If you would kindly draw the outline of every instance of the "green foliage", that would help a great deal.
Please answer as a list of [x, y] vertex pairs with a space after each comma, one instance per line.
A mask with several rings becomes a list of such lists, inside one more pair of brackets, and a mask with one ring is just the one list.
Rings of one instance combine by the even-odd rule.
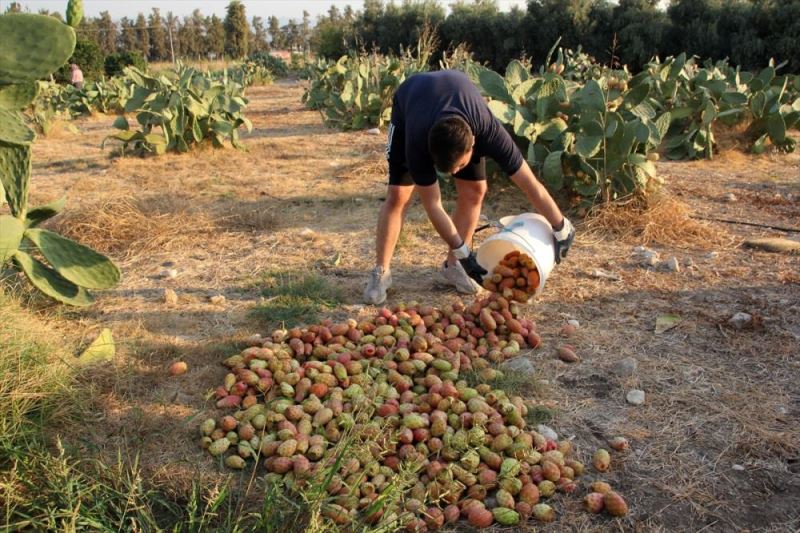
[[282, 324], [289, 328], [302, 323], [313, 323], [318, 321], [320, 312], [326, 309], [334, 307], [342, 302], [342, 293], [336, 286], [332, 285], [323, 277], [314, 273], [295, 273], [271, 272], [264, 275], [259, 284], [263, 286], [262, 293], [266, 300], [253, 310], [254, 316], [276, 324]]
[[[31, 172], [30, 145], [36, 136], [24, 123], [18, 110], [21, 103], [30, 96], [30, 85], [41, 75], [40, 66], [24, 67], [30, 61], [26, 49], [10, 48], [3, 56], [3, 66], [12, 76], [0, 77], [0, 84], [22, 84], [22, 90], [13, 92], [18, 97], [1, 99], [3, 105], [0, 109], [0, 187], [2, 201], [8, 204], [10, 215], [0, 216], [0, 261], [11, 264], [26, 275], [32, 284], [44, 294], [62, 302], [74, 305], [86, 305], [94, 301], [86, 288], [107, 289], [116, 285], [121, 277], [118, 268], [105, 256], [52, 232], [35, 228], [38, 224], [57, 213], [64, 203], [28, 210], [28, 190]], [[57, 38], [62, 27], [70, 34], [74, 31], [61, 23], [53, 36], [47, 34], [52, 24], [52, 19], [41, 14], [23, 18], [28, 30], [52, 47], [49, 55], [64, 59], [71, 54], [74, 40]], [[0, 28], [8, 15], [0, 16]], [[23, 80], [26, 70], [30, 77]], [[53, 62], [52, 69], [59, 66]], [[47, 263], [36, 257], [41, 256]]]
[[606, 76], [580, 84], [563, 78], [558, 72], [559, 66], [534, 77], [519, 61], [512, 61], [507, 68], [505, 78], [487, 68], [479, 72], [480, 87], [490, 99], [489, 107], [497, 118], [508, 127], [519, 140], [530, 164], [551, 190], [565, 189], [590, 201], [598, 199], [608, 200], [651, 189], [660, 182], [650, 156], [661, 142], [669, 123], [669, 115], [656, 116], [655, 111], [643, 104], [647, 93], [629, 91], [617, 78]]
[[285, 77], [289, 74], [289, 67], [282, 58], [273, 56], [267, 52], [257, 52], [248, 56], [247, 61], [253, 63], [270, 71], [274, 77], [280, 78]]
[[123, 51], [110, 54], [104, 59], [104, 69], [105, 75], [110, 77], [123, 75], [124, 68], [128, 66], [132, 66], [143, 72], [147, 72], [147, 63], [143, 55], [138, 51]]
[[184, 152], [205, 141], [210, 141], [216, 147], [222, 147], [227, 139], [235, 147], [241, 149], [238, 128], [243, 125], [249, 133], [253, 126], [243, 113], [248, 101], [244, 96], [244, 85], [223, 77], [222, 81], [187, 66], [179, 65], [176, 70], [162, 73], [156, 77], [149, 76], [132, 67], [126, 69], [126, 76], [133, 81], [131, 97], [125, 103], [125, 113], [135, 113], [139, 129], [131, 129], [131, 125], [123, 115], [113, 125], [121, 131], [108, 137], [122, 142], [124, 150], [130, 147], [137, 153], [147, 153], [162, 154], [168, 151]]
[[245, 11], [245, 6], [238, 0], [232, 0], [227, 7], [226, 16], [224, 21], [225, 35], [225, 53], [232, 58], [239, 59], [247, 55], [249, 47], [249, 27]]
[[71, 73], [70, 64], [77, 64], [83, 73], [86, 82], [102, 78], [104, 71], [104, 58], [102, 52], [99, 47], [94, 41], [88, 40], [78, 40], [75, 46], [74, 52], [67, 62], [54, 74], [56, 81], [67, 84], [71, 82]]
[[319, 59], [318, 64], [310, 66], [311, 83], [303, 97], [303, 101], [310, 109], [319, 109], [327, 124], [344, 129], [360, 129], [368, 127], [382, 126], [390, 120], [392, 98], [395, 90], [405, 78], [417, 72], [427, 69], [427, 59], [419, 56], [390, 57], [374, 54], [344, 56], [334, 63], [328, 63]]

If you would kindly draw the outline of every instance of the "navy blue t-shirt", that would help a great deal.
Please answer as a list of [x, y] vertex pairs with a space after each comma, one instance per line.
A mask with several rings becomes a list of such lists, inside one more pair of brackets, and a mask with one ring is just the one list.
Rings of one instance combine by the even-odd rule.
[[482, 157], [491, 157], [509, 176], [518, 171], [523, 162], [523, 157], [508, 133], [491, 112], [478, 89], [465, 74], [459, 71], [447, 70], [412, 75], [400, 85], [394, 96], [389, 141], [389, 165], [401, 165], [407, 168], [414, 182], [420, 184], [433, 184], [436, 180], [436, 172], [428, 145], [428, 134], [432, 126], [441, 118], [451, 115], [457, 115], [466, 121], [476, 139], [473, 151], [473, 161]]

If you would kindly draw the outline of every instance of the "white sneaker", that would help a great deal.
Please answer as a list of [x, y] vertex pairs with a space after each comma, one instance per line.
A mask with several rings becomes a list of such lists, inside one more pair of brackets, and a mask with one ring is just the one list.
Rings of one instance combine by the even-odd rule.
[[454, 287], [457, 292], [464, 294], [476, 294], [482, 289], [476, 281], [469, 277], [460, 262], [456, 261], [454, 265], [448, 267], [447, 262], [434, 274], [434, 282], [437, 286], [444, 287]]
[[366, 287], [364, 293], [364, 302], [374, 305], [379, 305], [385, 302], [387, 295], [387, 291], [392, 285], [391, 271], [386, 271], [380, 266], [376, 266], [371, 273]]

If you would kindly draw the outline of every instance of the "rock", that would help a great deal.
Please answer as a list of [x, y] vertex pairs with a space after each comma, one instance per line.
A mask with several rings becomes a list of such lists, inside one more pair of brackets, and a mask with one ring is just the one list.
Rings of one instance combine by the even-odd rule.
[[684, 267], [689, 268], [693, 267], [694, 266], [694, 262], [692, 258], [689, 257], [689, 258], [684, 259], [683, 264]]
[[636, 359], [632, 357], [626, 357], [614, 364], [611, 370], [615, 375], [622, 377], [630, 377], [637, 371], [638, 363]]
[[659, 254], [655, 251], [642, 246], [637, 246], [639, 247], [634, 248], [634, 259], [641, 265], [645, 267], [651, 267], [656, 266], [659, 262]]
[[167, 279], [175, 279], [178, 275], [178, 271], [175, 269], [165, 269], [160, 272], [159, 277]]
[[569, 319], [567, 322], [567, 324], [574, 326], [575, 328], [579, 328], [580, 326], [580, 324], [578, 320], [574, 319]]
[[512, 372], [517, 373], [526, 378], [531, 379], [536, 375], [536, 369], [534, 363], [530, 358], [523, 356], [518, 356], [505, 362], [500, 365], [500, 369], [505, 373]]
[[724, 195], [724, 201], [729, 203], [736, 202], [737, 198], [735, 194], [731, 193], [728, 193]]
[[177, 404], [189, 405], [193, 403], [193, 398], [190, 396], [179, 391], [177, 391], [172, 398], [172, 403]]
[[375, 135], [380, 135], [381, 133], [380, 129], [378, 128], [373, 128], [366, 130], [367, 135], [368, 134]]
[[548, 426], [543, 424], [539, 424], [536, 429], [536, 431], [546, 438], [550, 440], [557, 441], [558, 439], [558, 435], [553, 429]]
[[719, 257], [719, 253], [715, 251], [711, 251], [711, 252], [706, 253], [704, 257], [707, 259], [713, 260], [718, 258]]
[[742, 312], [736, 312], [728, 321], [735, 329], [741, 330], [747, 327], [752, 324], [753, 318], [750, 314]]
[[605, 279], [615, 281], [620, 281], [621, 279], [619, 275], [615, 273], [608, 272], [601, 269], [593, 269], [590, 275], [595, 278], [601, 279]]
[[741, 465], [737, 464], [733, 464], [732, 469], [735, 471], [744, 471], [745, 469], [745, 467]]
[[680, 272], [680, 266], [679, 262], [677, 258], [673, 256], [670, 259], [663, 263], [665, 269], [671, 272]]
[[210, 297], [209, 300], [212, 304], [217, 305], [221, 305], [225, 303], [226, 299], [224, 295], [219, 294]]
[[628, 392], [626, 396], [626, 399], [629, 404], [636, 405], [640, 405], [644, 404], [645, 400], [645, 392], [641, 390], [635, 389]]
[[300, 231], [300, 236], [307, 238], [313, 238], [315, 235], [315, 231], [310, 228], [304, 228], [304, 229]]
[[173, 261], [166, 261], [160, 265], [163, 267], [166, 268], [171, 268], [175, 266], [177, 264]]
[[177, 305], [178, 301], [178, 297], [176, 292], [170, 288], [164, 288], [164, 300], [167, 305]]

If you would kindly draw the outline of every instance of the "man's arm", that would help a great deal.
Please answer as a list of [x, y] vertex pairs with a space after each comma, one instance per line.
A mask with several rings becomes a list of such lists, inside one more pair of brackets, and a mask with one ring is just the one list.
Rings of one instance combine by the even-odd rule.
[[535, 209], [546, 218], [553, 228], [553, 233], [555, 249], [555, 257], [556, 263], [560, 264], [561, 260], [566, 257], [575, 236], [575, 231], [571, 223], [561, 212], [552, 197], [541, 183], [535, 177], [527, 162], [523, 160], [522, 165], [511, 177], [512, 181], [524, 192]]

